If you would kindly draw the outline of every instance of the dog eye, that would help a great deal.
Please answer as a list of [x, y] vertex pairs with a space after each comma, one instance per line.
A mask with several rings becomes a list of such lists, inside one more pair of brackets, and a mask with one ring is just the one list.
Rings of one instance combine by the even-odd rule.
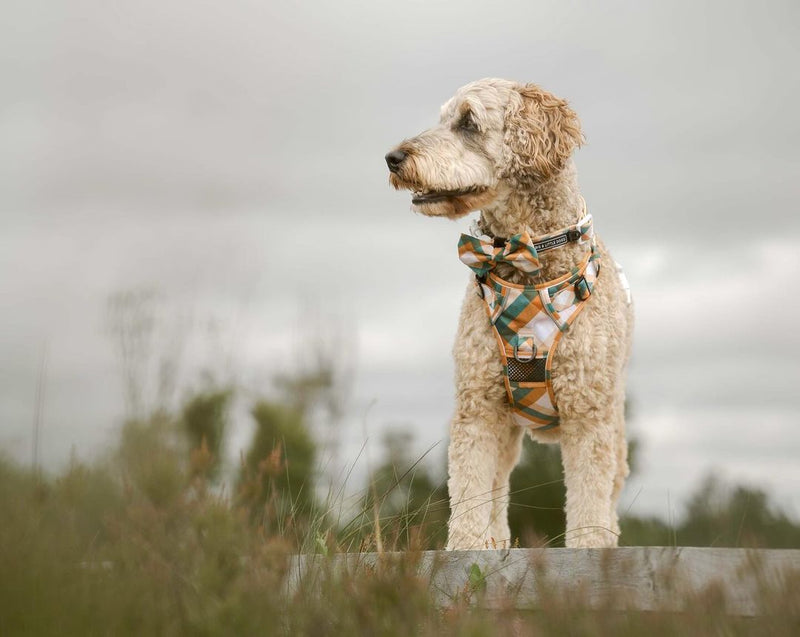
[[474, 119], [473, 115], [471, 111], [466, 111], [459, 121], [458, 124], [458, 129], [465, 131], [474, 132], [478, 132], [478, 127]]

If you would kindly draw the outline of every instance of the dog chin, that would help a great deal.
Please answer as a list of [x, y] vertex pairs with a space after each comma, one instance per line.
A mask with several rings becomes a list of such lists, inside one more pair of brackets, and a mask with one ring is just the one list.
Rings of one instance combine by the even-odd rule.
[[412, 203], [411, 209], [415, 212], [431, 217], [444, 217], [455, 220], [463, 217], [474, 211], [478, 210], [492, 202], [496, 194], [492, 191], [486, 191], [479, 194], [450, 197], [440, 201], [420, 203], [416, 204]]

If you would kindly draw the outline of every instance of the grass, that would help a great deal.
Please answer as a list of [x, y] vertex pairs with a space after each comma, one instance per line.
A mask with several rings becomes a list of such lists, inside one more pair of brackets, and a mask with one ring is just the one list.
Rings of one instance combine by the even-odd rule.
[[[268, 497], [254, 501], [210, 487], [206, 474], [213, 464], [205, 447], [189, 451], [178, 439], [170, 419], [163, 415], [125, 425], [118, 449], [107, 458], [90, 465], [74, 462], [60, 476], [44, 476], [1, 459], [0, 467], [0, 635], [375, 635], [598, 635], [751, 634], [768, 631], [770, 635], [796, 634], [800, 628], [799, 578], [774, 586], [765, 585], [760, 593], [768, 615], [749, 619], [730, 617], [724, 613], [724, 602], [712, 592], [689, 600], [685, 613], [590, 611], [581, 606], [581, 591], [549, 596], [538, 611], [518, 611], [513, 599], [489, 610], [482, 603], [487, 576], [479, 570], [469, 572], [468, 585], [445, 606], [438, 603], [429, 578], [417, 569], [421, 542], [415, 539], [408, 512], [395, 522], [379, 520], [384, 543], [403, 536], [408, 550], [374, 565], [342, 570], [328, 557], [348, 547], [326, 513], [304, 512], [279, 504], [281, 495], [270, 481], [282, 467], [280, 458], [265, 459], [259, 484], [266, 484]], [[285, 585], [290, 556], [299, 550], [318, 554], [314, 572], [291, 592]]]

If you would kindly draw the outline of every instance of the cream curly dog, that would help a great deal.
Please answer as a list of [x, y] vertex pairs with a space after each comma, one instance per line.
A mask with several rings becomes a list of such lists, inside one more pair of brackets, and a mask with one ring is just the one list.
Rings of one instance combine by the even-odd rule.
[[[511, 538], [507, 518], [510, 473], [518, 461], [525, 429], [538, 442], [561, 444], [566, 487], [566, 544], [570, 547], [616, 547], [619, 533], [616, 505], [628, 471], [624, 426], [625, 372], [632, 331], [632, 312], [627, 292], [602, 241], [596, 241], [599, 274], [581, 312], [560, 340], [551, 362], [550, 381], [559, 417], [558, 425], [544, 432], [514, 424], [504, 382], [504, 366], [484, 303], [471, 282], [466, 293], [454, 348], [456, 368], [456, 408], [450, 427], [448, 462], [451, 513], [448, 529], [448, 550], [510, 546]], [[425, 215], [456, 218], [480, 209], [479, 227], [486, 236], [504, 238], [526, 232], [533, 238], [558, 232], [582, 217], [584, 208], [571, 155], [583, 140], [579, 120], [566, 102], [532, 84], [523, 85], [500, 79], [484, 79], [464, 86], [442, 107], [439, 125], [401, 143], [386, 156], [392, 186], [412, 191], [412, 209]], [[585, 262], [587, 247], [575, 242], [541, 254], [541, 268], [533, 278], [505, 262], [496, 265], [496, 274], [511, 283], [533, 285], [558, 278]]]

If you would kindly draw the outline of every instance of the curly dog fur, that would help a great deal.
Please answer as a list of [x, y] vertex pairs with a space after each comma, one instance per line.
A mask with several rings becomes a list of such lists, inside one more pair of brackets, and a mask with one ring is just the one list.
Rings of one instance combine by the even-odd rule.
[[[583, 210], [571, 153], [583, 142], [579, 120], [566, 102], [532, 84], [523, 85], [501, 79], [484, 79], [464, 86], [442, 107], [439, 125], [401, 143], [387, 155], [391, 184], [412, 191], [413, 210], [426, 215], [456, 218], [480, 209], [482, 230], [505, 238], [524, 231], [538, 237], [574, 224]], [[625, 374], [632, 332], [632, 311], [604, 244], [599, 240], [601, 274], [585, 307], [559, 344], [552, 365], [552, 380], [560, 416], [560, 427], [544, 432], [528, 431], [536, 441], [561, 444], [566, 487], [566, 544], [570, 547], [616, 547], [619, 533], [616, 505], [628, 471], [624, 422]], [[470, 282], [464, 301], [454, 348], [456, 368], [456, 405], [450, 428], [448, 463], [451, 514], [448, 529], [448, 549], [469, 549], [511, 545], [511, 536], [507, 520], [510, 474], [519, 459], [524, 429], [512, 424], [503, 381], [501, 360], [481, 301]], [[498, 268], [498, 275], [516, 283], [544, 283], [572, 269], [585, 254], [585, 247], [573, 244], [542, 254], [543, 267], [539, 276], [531, 278], [510, 267]]]

